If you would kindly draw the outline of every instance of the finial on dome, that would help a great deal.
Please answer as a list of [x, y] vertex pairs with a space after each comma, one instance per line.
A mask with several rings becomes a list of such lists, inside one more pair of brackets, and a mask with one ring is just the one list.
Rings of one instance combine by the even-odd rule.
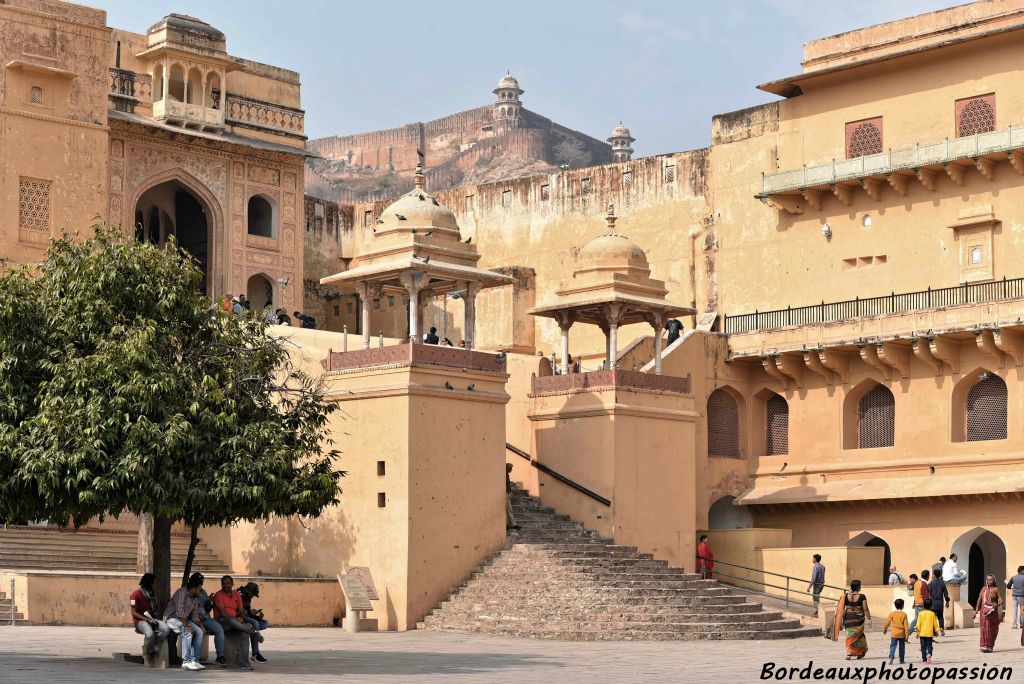
[[617, 219], [613, 203], [609, 203], [607, 213], [606, 220], [608, 228], [608, 233], [614, 233], [615, 223]]
[[415, 187], [418, 189], [422, 190], [424, 186], [424, 177], [422, 165], [422, 162], [418, 162], [416, 168], [414, 177]]

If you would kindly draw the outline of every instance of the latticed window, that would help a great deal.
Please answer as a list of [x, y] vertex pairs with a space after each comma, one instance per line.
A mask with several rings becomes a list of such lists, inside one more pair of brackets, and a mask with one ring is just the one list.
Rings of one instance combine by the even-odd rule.
[[511, 206], [512, 194], [511, 190], [507, 190], [502, 192], [502, 207], [507, 208]]
[[765, 451], [766, 455], [780, 455], [789, 453], [788, 443], [789, 410], [787, 401], [782, 397], [776, 394], [769, 398], [766, 403]]
[[591, 178], [588, 177], [581, 180], [581, 194], [588, 194], [591, 189]]
[[675, 180], [675, 165], [667, 165], [664, 169], [664, 182], [667, 184], [673, 183]]
[[45, 231], [50, 231], [50, 205], [51, 181], [22, 177], [20, 181], [19, 192], [19, 225], [21, 229]]
[[847, 142], [847, 157], [852, 158], [881, 153], [883, 149], [882, 126], [882, 119], [880, 118], [850, 123], [847, 124], [846, 136]]
[[622, 184], [623, 188], [630, 188], [632, 185], [632, 171], [624, 171], [622, 175]]
[[30, 93], [30, 102], [33, 104], [43, 104], [43, 89], [38, 86], [32, 86]]
[[957, 137], [964, 137], [982, 133], [994, 131], [996, 127], [994, 105], [994, 96], [990, 95], [957, 101]]
[[542, 201], [546, 201], [550, 199], [550, 187], [548, 184], [540, 185], [540, 196]]
[[969, 391], [966, 401], [966, 441], [977, 441], [1003, 439], [1007, 439], [1007, 388], [1003, 379], [996, 375], [986, 373]]
[[859, 402], [858, 423], [858, 448], [870, 448], [891, 447], [894, 443], [895, 403], [893, 394], [888, 388], [879, 385], [862, 396]]
[[739, 440], [739, 412], [736, 400], [727, 390], [717, 389], [709, 396], [707, 407], [708, 441], [708, 455], [713, 456], [719, 456], [735, 458], [740, 457]]

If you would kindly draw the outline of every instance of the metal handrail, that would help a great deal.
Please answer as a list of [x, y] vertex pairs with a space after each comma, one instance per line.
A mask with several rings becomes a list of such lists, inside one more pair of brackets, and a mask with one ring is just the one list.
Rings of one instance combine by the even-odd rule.
[[[805, 579], [765, 570], [761, 568], [756, 568], [705, 557], [698, 555], [696, 559], [710, 561], [717, 564], [786, 579], [785, 585], [769, 583], [763, 580], [724, 573], [716, 570], [711, 571], [716, 575], [755, 585], [783, 590], [786, 592], [784, 598], [787, 611], [791, 603], [790, 594], [814, 597], [813, 593], [791, 587], [791, 581], [796, 580], [803, 583]], [[822, 583], [822, 587], [837, 590], [845, 593], [849, 588]], [[839, 599], [825, 595], [818, 594], [819, 600], [834, 601], [838, 604]]]
[[506, 449], [519, 456], [527, 460], [533, 467], [594, 500], [606, 506], [610, 507], [611, 501], [543, 464], [535, 460], [526, 452], [506, 442]]
[[15, 588], [15, 579], [12, 577], [10, 580], [10, 625], [15, 627], [16, 621], [16, 614], [14, 594]]
[[1024, 277], [1008, 279], [1004, 276], [1002, 280], [971, 284], [965, 283], [955, 286], [879, 296], [802, 306], [730, 316], [723, 315], [722, 331], [728, 334], [841, 321], [862, 317], [904, 313], [915, 310], [961, 305], [982, 302], [1024, 298]]

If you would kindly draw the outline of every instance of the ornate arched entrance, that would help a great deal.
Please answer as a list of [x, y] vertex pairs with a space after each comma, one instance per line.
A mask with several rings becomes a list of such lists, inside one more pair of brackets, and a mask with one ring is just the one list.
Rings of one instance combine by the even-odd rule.
[[958, 566], [967, 573], [967, 581], [962, 585], [967, 596], [962, 595], [962, 600], [967, 600], [973, 607], [984, 584], [985, 574], [991, 574], [995, 576], [997, 587], [1002, 587], [1006, 577], [1007, 559], [1006, 546], [1001, 538], [985, 528], [977, 527], [964, 533], [953, 543], [951, 552], [956, 554]]

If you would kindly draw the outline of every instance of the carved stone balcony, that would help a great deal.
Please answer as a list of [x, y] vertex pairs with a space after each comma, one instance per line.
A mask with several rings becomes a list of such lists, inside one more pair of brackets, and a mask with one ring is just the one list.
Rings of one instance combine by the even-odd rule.
[[910, 184], [919, 182], [928, 190], [933, 190], [938, 177], [945, 176], [958, 185], [964, 185], [966, 174], [976, 169], [984, 178], [993, 179], [996, 163], [1007, 160], [1018, 174], [1024, 175], [1024, 127], [1010, 127], [1006, 129], [900, 149], [891, 149], [883, 153], [807, 166], [798, 169], [763, 175], [763, 190], [756, 197], [769, 205], [792, 214], [803, 214], [807, 205], [821, 210], [822, 202], [831, 195], [847, 206], [851, 204], [853, 193], [861, 190], [877, 200], [882, 192], [892, 191], [902, 196], [906, 195]]
[[224, 126], [224, 114], [222, 110], [192, 104], [188, 104], [168, 98], [153, 102], [153, 118], [158, 121], [206, 130], [222, 130]]
[[689, 376], [683, 378], [628, 370], [615, 369], [607, 370], [544, 376], [533, 376], [531, 395], [557, 394], [580, 391], [621, 388], [625, 388], [689, 394], [691, 390], [691, 380]]

